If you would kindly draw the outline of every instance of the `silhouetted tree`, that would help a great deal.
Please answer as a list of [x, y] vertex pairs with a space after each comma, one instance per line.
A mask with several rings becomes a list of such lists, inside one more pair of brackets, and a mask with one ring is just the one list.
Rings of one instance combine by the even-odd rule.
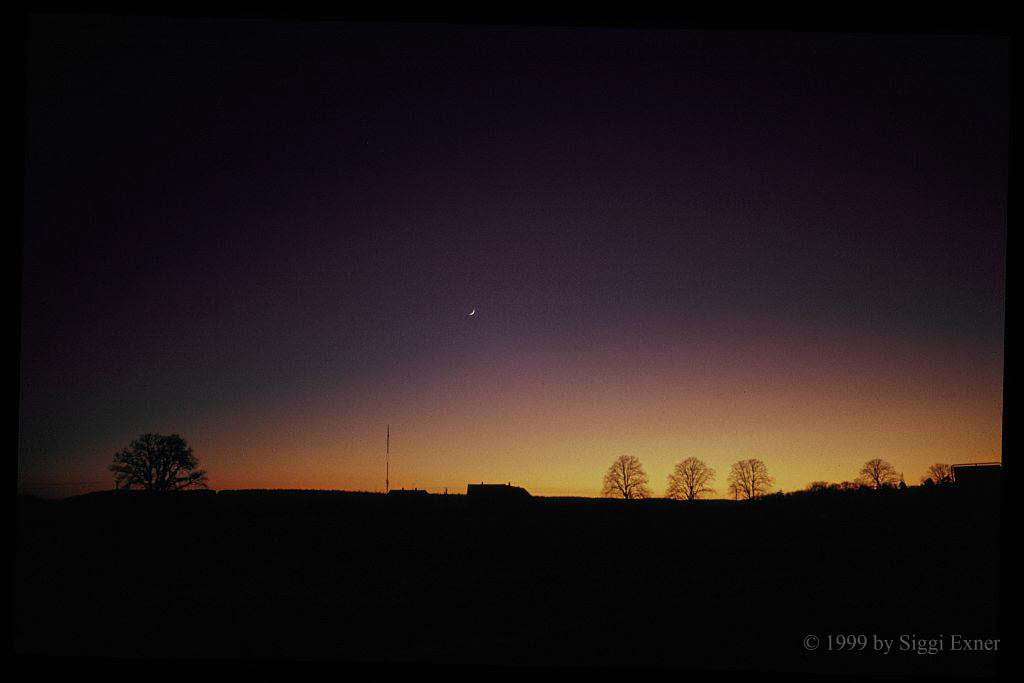
[[860, 477], [863, 482], [877, 490], [882, 488], [895, 487], [900, 480], [900, 476], [892, 465], [886, 461], [876, 458], [865, 463], [860, 472]]
[[935, 463], [929, 467], [927, 473], [922, 477], [921, 482], [923, 485], [929, 483], [938, 485], [947, 484], [952, 483], [952, 469], [948, 464], [942, 463]]
[[766, 465], [758, 459], [746, 459], [733, 464], [728, 480], [730, 493], [737, 499], [753, 499], [763, 496], [769, 492], [774, 480], [768, 474]]
[[669, 474], [669, 485], [665, 497], [686, 500], [695, 500], [715, 492], [708, 486], [715, 476], [715, 471], [707, 466], [704, 462], [694, 457], [690, 457], [676, 464], [673, 473]]
[[830, 490], [834, 485], [829, 484], [829, 482], [822, 480], [809, 483], [806, 488], [806, 491], [811, 492], [821, 492]]
[[626, 499], [647, 498], [651, 496], [651, 492], [648, 486], [648, 479], [637, 457], [629, 455], [623, 455], [616, 459], [607, 472], [604, 478], [602, 495], [622, 497]]
[[113, 463], [109, 468], [114, 474], [116, 488], [139, 488], [151, 491], [171, 491], [192, 488], [207, 488], [207, 479], [205, 471], [196, 469], [198, 464], [192, 450], [179, 435], [144, 434], [131, 443], [129, 447], [115, 454]]

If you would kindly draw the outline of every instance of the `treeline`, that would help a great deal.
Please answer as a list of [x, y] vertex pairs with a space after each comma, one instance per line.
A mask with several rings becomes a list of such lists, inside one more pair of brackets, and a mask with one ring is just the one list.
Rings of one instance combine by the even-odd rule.
[[[824, 481], [813, 481], [802, 491], [806, 493], [894, 490], [906, 489], [907, 485], [901, 473], [889, 462], [876, 458], [866, 462], [854, 480], [835, 483]], [[717, 493], [712, 485], [716, 475], [716, 471], [698, 458], [690, 457], [677, 463], [669, 475], [664, 497], [679, 500], [696, 500], [709, 497]], [[605, 474], [602, 489], [602, 495], [627, 499], [650, 498], [653, 494], [648, 477], [637, 457], [630, 455], [622, 455], [614, 461]], [[729, 497], [739, 500], [748, 500], [783, 494], [771, 492], [774, 481], [765, 463], [758, 459], [747, 459], [733, 463], [727, 478], [727, 490]], [[951, 465], [935, 462], [921, 479], [921, 484], [926, 487], [945, 486], [953, 482]]]

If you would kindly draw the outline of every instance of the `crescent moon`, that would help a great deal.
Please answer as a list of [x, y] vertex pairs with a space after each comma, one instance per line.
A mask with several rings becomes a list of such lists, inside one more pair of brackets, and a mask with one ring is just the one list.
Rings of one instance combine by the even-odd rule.
[[475, 307], [469, 314], [469, 316], [473, 316], [475, 313]]

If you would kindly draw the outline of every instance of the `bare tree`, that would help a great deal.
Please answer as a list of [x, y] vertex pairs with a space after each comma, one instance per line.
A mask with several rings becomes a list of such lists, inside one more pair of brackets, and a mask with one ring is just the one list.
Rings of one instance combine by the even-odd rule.
[[648, 479], [637, 457], [629, 455], [623, 455], [615, 460], [605, 475], [602, 490], [603, 495], [621, 497], [625, 499], [646, 498], [651, 497], [651, 492], [648, 486]]
[[929, 467], [927, 473], [921, 479], [922, 484], [929, 482], [937, 485], [952, 483], [952, 470], [949, 464], [941, 463], [935, 463]]
[[897, 486], [900, 480], [900, 475], [891, 464], [884, 460], [876, 458], [865, 463], [860, 472], [860, 479], [868, 485], [876, 489], [879, 489]]
[[772, 486], [774, 479], [768, 473], [766, 465], [758, 459], [746, 459], [733, 464], [728, 480], [730, 493], [737, 499], [752, 499], [760, 497], [768, 493]]
[[686, 500], [695, 500], [715, 492], [709, 485], [715, 475], [715, 471], [707, 466], [704, 462], [694, 457], [690, 457], [676, 464], [674, 471], [668, 476], [669, 484], [665, 497]]
[[191, 449], [181, 437], [176, 434], [165, 436], [157, 434], [144, 434], [131, 443], [129, 447], [115, 454], [113, 463], [109, 468], [115, 475], [116, 488], [139, 488], [151, 491], [169, 491], [193, 488], [207, 488], [207, 479], [205, 471], [196, 469], [198, 463]]

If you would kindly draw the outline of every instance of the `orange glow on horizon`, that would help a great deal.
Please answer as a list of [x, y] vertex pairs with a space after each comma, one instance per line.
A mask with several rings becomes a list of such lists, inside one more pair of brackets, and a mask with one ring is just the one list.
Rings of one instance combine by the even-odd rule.
[[967, 372], [951, 362], [952, 352], [941, 349], [851, 348], [841, 344], [778, 339], [772, 342], [692, 353], [687, 364], [668, 353], [640, 355], [628, 348], [583, 362], [570, 354], [535, 351], [498, 359], [483, 354], [448, 372], [424, 373], [415, 381], [385, 383], [387, 390], [359, 401], [339, 402], [332, 397], [295, 396], [261, 413], [188, 428], [167, 427], [186, 436], [209, 474], [211, 488], [287, 488], [380, 491], [384, 489], [384, 424], [391, 422], [391, 488], [424, 488], [433, 492], [464, 493], [467, 482], [511, 482], [539, 495], [599, 496], [603, 473], [615, 457], [626, 452], [640, 457], [656, 496], [663, 495], [672, 466], [685, 457], [696, 456], [715, 469], [716, 497], [727, 497], [726, 480], [732, 462], [750, 457], [762, 459], [775, 479], [774, 491], [800, 490], [813, 480], [852, 481], [865, 461], [878, 456], [891, 462], [915, 486], [930, 464], [1001, 460], [1002, 358]]

